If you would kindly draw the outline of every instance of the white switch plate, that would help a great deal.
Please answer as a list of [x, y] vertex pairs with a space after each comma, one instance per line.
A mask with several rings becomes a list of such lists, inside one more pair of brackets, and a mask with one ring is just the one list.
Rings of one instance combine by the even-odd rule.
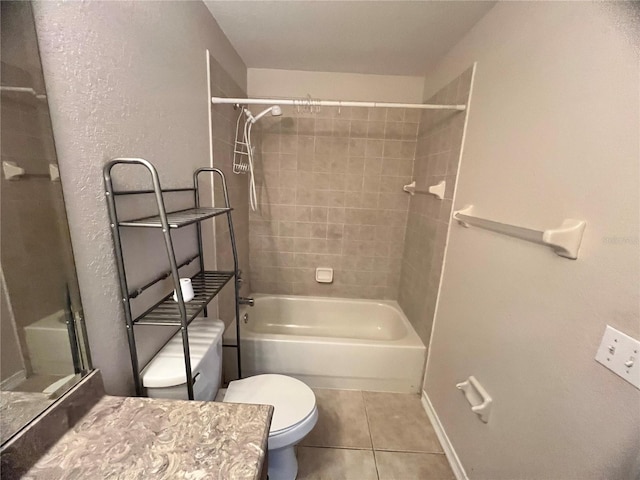
[[600, 363], [639, 389], [640, 389], [640, 341], [637, 340], [607, 325], [599, 348], [595, 358]]

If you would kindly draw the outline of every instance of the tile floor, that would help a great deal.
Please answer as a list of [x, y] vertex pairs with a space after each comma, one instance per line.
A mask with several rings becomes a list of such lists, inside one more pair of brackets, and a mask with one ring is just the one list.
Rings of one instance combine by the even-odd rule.
[[315, 428], [297, 447], [299, 467], [298, 480], [455, 480], [441, 446], [417, 395], [358, 391], [314, 389], [320, 417]]

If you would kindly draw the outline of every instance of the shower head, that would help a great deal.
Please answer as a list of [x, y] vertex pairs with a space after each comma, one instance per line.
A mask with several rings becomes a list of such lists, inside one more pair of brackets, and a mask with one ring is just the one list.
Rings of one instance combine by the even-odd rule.
[[261, 112], [257, 115], [254, 118], [249, 111], [248, 114], [249, 119], [253, 125], [255, 123], [259, 120], [264, 116], [269, 113], [273, 116], [278, 116], [282, 115], [282, 111], [280, 106], [276, 105], [273, 106], [268, 108]]

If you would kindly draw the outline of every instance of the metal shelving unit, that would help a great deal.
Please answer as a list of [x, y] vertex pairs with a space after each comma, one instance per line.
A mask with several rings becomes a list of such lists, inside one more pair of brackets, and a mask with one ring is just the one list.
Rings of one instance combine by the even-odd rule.
[[[189, 399], [193, 399], [193, 381], [189, 351], [188, 326], [202, 311], [206, 317], [208, 304], [232, 278], [234, 285], [236, 319], [239, 318], [239, 293], [240, 283], [237, 252], [226, 180], [221, 169], [205, 167], [197, 169], [193, 174], [193, 188], [162, 189], [156, 169], [149, 161], [139, 158], [116, 158], [107, 163], [103, 170], [105, 190], [108, 205], [125, 317], [135, 386], [137, 395], [143, 394], [134, 329], [135, 325], [179, 326], [182, 334], [187, 388]], [[142, 286], [130, 291], [127, 281], [120, 234], [120, 228], [158, 228], [162, 230], [170, 269]], [[226, 215], [233, 254], [234, 271], [205, 271], [204, 264], [201, 222], [220, 215]], [[145, 167], [151, 175], [153, 189], [114, 191], [111, 173], [112, 168], [118, 164], [140, 165]], [[119, 219], [116, 198], [123, 195], [135, 195], [154, 194], [158, 210], [158, 215], [124, 221]], [[133, 318], [130, 302], [152, 286], [169, 277], [173, 279], [177, 300], [173, 300], [173, 293], [165, 296], [139, 316]], [[201, 173], [218, 174], [222, 184], [225, 204], [224, 208], [210, 208], [200, 207], [198, 178]], [[171, 233], [172, 229], [178, 229], [192, 224], [196, 225], [198, 253], [182, 263], [177, 265]], [[165, 211], [164, 194], [172, 192], [193, 192], [194, 207], [172, 212]], [[185, 303], [180, 287], [180, 269], [190, 264], [195, 260], [199, 262], [199, 271], [191, 277], [195, 297], [190, 301]], [[241, 367], [239, 322], [236, 322], [237, 354], [238, 374], [241, 379]]]

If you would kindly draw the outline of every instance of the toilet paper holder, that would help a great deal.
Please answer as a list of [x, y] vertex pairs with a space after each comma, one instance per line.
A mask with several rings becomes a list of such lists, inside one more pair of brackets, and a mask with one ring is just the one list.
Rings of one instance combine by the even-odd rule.
[[455, 385], [458, 389], [463, 391], [467, 400], [471, 405], [471, 409], [475, 414], [479, 416], [481, 421], [488, 424], [488, 422], [492, 406], [492, 398], [477, 380], [474, 376], [470, 376], [467, 380]]

